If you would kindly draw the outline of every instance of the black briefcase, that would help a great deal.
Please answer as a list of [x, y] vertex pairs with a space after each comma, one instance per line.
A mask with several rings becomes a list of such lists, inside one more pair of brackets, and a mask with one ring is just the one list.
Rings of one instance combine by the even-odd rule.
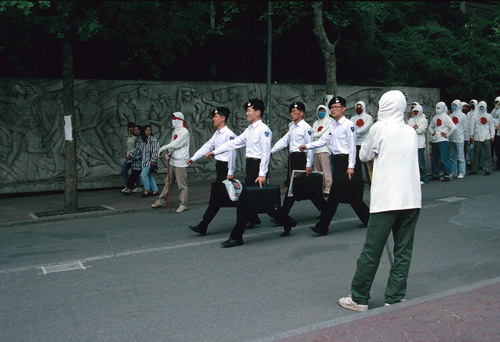
[[352, 203], [355, 201], [363, 200], [364, 184], [364, 180], [360, 178], [352, 178], [350, 181], [347, 177], [345, 178], [335, 179], [332, 185], [334, 194], [338, 198], [340, 203]]
[[291, 187], [292, 185], [293, 198], [298, 201], [302, 200], [306, 200], [322, 196], [323, 188], [323, 173], [314, 173], [314, 172], [307, 176], [305, 172], [298, 173], [294, 170]]
[[212, 203], [221, 207], [236, 207], [238, 202], [236, 201], [231, 201], [227, 192], [227, 190], [225, 186], [226, 185], [221, 182], [213, 182], [211, 188], [211, 192], [209, 201]]
[[250, 186], [244, 187], [238, 201], [239, 202], [238, 207], [242, 209], [243, 212], [247, 214], [260, 213], [266, 213], [270, 211], [274, 211], [281, 207], [281, 201], [280, 186], [270, 185], [266, 185], [261, 188], [258, 186]]

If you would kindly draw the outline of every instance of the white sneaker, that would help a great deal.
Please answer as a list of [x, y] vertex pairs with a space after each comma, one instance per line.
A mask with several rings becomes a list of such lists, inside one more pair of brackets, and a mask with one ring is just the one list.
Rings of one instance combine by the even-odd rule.
[[157, 201], [152, 204], [151, 205], [152, 208], [157, 208], [164, 207], [165, 205], [165, 204], [159, 201]]
[[176, 211], [177, 213], [181, 213], [189, 209], [185, 206], [184, 205], [180, 205], [178, 209]]
[[466, 176], [464, 174], [460, 174], [456, 177], [459, 179], [462, 179]]
[[125, 187], [120, 191], [123, 193], [129, 188]]
[[426, 182], [420, 181], [420, 185], [424, 185], [425, 183]]
[[338, 303], [341, 307], [358, 312], [366, 312], [368, 309], [368, 305], [364, 305], [360, 304], [357, 303], [352, 300], [351, 296], [347, 296], [349, 297], [344, 297], [339, 299]]
[[132, 192], [137, 193], [137, 192], [141, 192], [144, 190], [140, 187], [135, 187], [132, 191]]

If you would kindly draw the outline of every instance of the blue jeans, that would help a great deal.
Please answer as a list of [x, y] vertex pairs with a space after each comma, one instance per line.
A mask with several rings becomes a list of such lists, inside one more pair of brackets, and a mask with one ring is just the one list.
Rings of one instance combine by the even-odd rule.
[[121, 169], [121, 173], [123, 180], [124, 178], [125, 185], [127, 185], [129, 178], [128, 171], [129, 171], [131, 167], [131, 163], [129, 163], [126, 161], [125, 160], [122, 164]]
[[435, 177], [439, 177], [440, 171], [443, 171], [444, 177], [449, 177], [451, 172], [450, 172], [449, 149], [449, 141], [444, 141], [440, 142], [431, 144], [431, 163], [432, 175]]
[[[449, 150], [451, 169], [451, 173], [453, 176], [457, 176], [457, 171], [458, 174], [465, 175], [466, 169], [465, 163], [464, 148], [464, 142], [449, 142]], [[458, 165], [458, 171], [457, 170]]]
[[419, 148], [418, 151], [418, 157], [420, 176], [420, 180], [423, 182], [427, 182], [426, 168], [425, 153], [425, 148]]
[[151, 191], [156, 192], [158, 191], [158, 187], [156, 183], [155, 179], [152, 173], [150, 172], [151, 166], [147, 166], [145, 167], [144, 167], [141, 173], [141, 177], [144, 187], [144, 191], [148, 191], [153, 190]]

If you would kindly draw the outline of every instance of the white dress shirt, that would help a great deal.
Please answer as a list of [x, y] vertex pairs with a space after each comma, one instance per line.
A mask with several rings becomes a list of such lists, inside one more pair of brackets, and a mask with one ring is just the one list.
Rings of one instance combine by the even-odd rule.
[[[203, 157], [209, 152], [213, 151], [227, 141], [235, 139], [236, 135], [225, 125], [222, 129], [217, 129], [213, 136], [190, 158], [193, 162]], [[228, 164], [228, 176], [233, 176], [236, 166], [236, 151], [232, 150], [224, 153], [219, 154], [215, 156], [215, 160], [229, 163]]]
[[333, 155], [344, 154], [348, 154], [349, 156], [348, 168], [354, 168], [356, 161], [356, 129], [354, 124], [344, 116], [337, 121], [333, 120], [328, 129], [317, 141], [305, 145], [307, 149], [313, 149], [327, 145], [331, 150]]
[[[279, 140], [275, 144], [271, 150], [271, 154], [275, 153], [289, 146], [289, 152], [300, 152], [299, 146], [308, 144], [313, 141], [313, 131], [311, 127], [305, 120], [302, 120], [297, 123], [294, 122], [293, 121], [289, 127], [289, 131]], [[306, 157], [306, 167], [312, 167], [314, 151], [308, 149]]]
[[263, 123], [262, 120], [258, 120], [247, 127], [243, 133], [234, 139], [226, 142], [213, 151], [214, 155], [216, 155], [246, 146], [246, 158], [251, 158], [260, 159], [260, 165], [259, 176], [266, 177], [268, 171], [271, 147], [272, 133], [268, 126]]

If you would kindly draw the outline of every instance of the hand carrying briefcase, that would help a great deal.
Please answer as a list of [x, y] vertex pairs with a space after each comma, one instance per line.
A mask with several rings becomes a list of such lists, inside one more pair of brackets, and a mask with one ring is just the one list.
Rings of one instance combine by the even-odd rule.
[[238, 207], [242, 209], [244, 213], [250, 214], [257, 213], [265, 213], [277, 210], [281, 205], [281, 201], [280, 186], [268, 185], [261, 188], [258, 186], [254, 186], [244, 187], [238, 202]]
[[306, 172], [301, 170], [294, 170], [292, 174], [292, 178], [291, 183], [289, 188], [288, 197], [292, 192], [294, 200], [298, 201], [311, 199], [315, 197], [321, 197], [323, 189], [323, 172], [313, 172], [309, 175], [306, 175]]
[[331, 190], [335, 191], [335, 196], [338, 196], [340, 203], [351, 203], [355, 201], [363, 199], [364, 185], [364, 180], [360, 178], [353, 178], [350, 180], [346, 177], [347, 178], [334, 179], [333, 186], [332, 184], [333, 189]]

